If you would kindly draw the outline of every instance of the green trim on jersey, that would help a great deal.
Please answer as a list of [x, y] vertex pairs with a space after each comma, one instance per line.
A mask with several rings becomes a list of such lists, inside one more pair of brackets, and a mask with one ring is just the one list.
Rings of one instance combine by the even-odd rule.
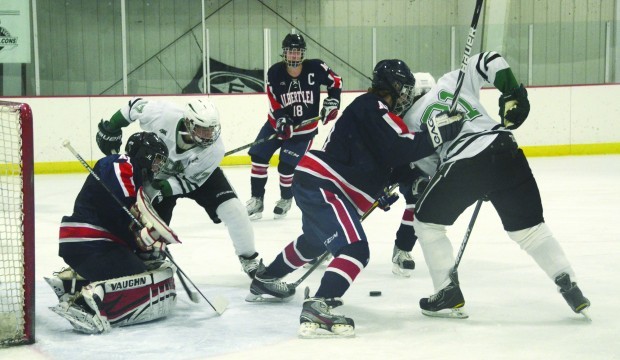
[[511, 91], [520, 86], [516, 79], [511, 69], [507, 68], [498, 71], [495, 76], [495, 80], [493, 84], [503, 94], [507, 94]]
[[127, 119], [126, 120], [119, 109], [117, 112], [112, 115], [109, 122], [111, 126], [113, 129], [111, 130], [119, 130], [124, 127], [128, 126], [130, 123]]

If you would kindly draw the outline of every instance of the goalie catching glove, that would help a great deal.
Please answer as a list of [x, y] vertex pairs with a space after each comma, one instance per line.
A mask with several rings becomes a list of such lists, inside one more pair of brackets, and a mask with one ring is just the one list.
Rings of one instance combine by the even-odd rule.
[[425, 123], [421, 127], [423, 131], [427, 131], [430, 141], [433, 147], [436, 148], [443, 144], [456, 138], [460, 132], [463, 126], [464, 117], [465, 113], [457, 111], [455, 114], [451, 115], [447, 111], [443, 111], [436, 116], [430, 119]]
[[528, 98], [527, 91], [522, 83], [520, 86], [514, 89], [507, 94], [500, 96], [499, 101], [499, 114], [501, 118], [503, 126], [511, 130], [517, 129], [525, 121], [529, 114], [530, 108], [530, 104]]
[[[145, 251], [149, 251], [156, 247], [160, 247], [160, 245], [155, 243], [160, 242], [164, 244], [168, 244], [181, 243], [177, 236], [159, 216], [153, 208], [150, 200], [141, 187], [137, 193], [136, 202], [130, 209], [131, 213], [139, 220], [143, 227], [139, 229], [132, 221], [130, 227], [136, 236], [136, 241], [141, 250]], [[166, 248], [161, 248], [162, 251]]]
[[101, 120], [98, 126], [98, 131], [96, 135], [96, 142], [99, 148], [105, 155], [118, 154], [122, 143], [122, 131], [119, 129], [115, 129], [111, 127], [110, 121]]

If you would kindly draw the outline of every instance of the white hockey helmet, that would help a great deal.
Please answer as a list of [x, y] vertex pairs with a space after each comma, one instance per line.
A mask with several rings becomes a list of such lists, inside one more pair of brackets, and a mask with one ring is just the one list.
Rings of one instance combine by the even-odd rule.
[[430, 73], [423, 72], [413, 73], [416, 80], [414, 90], [414, 97], [416, 98], [425, 94], [430, 91], [431, 88], [436, 85], [436, 81]]
[[196, 99], [189, 102], [185, 107], [184, 120], [186, 126], [189, 134], [197, 145], [205, 148], [211, 145], [220, 137], [221, 127], [219, 120], [219, 113], [212, 101]]

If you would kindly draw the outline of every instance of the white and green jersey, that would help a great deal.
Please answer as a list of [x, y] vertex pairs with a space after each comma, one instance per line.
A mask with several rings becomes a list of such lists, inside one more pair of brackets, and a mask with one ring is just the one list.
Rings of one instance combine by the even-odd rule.
[[163, 171], [156, 178], [165, 178], [170, 183], [173, 195], [188, 193], [196, 189], [204, 183], [218, 166], [224, 157], [225, 151], [223, 140], [220, 136], [213, 145], [204, 148], [187, 144], [181, 138], [185, 130], [182, 119], [184, 115], [183, 109], [172, 103], [157, 101], [149, 101], [141, 98], [131, 99], [127, 105], [120, 110], [120, 114], [130, 123], [138, 121], [142, 130], [156, 133], [165, 143], [169, 150], [168, 161]]
[[[454, 140], [444, 143], [436, 149], [441, 164], [475, 156], [491, 144], [499, 132], [511, 132], [502, 126], [487, 113], [480, 102], [480, 89], [486, 83], [490, 83], [503, 92], [513, 89], [517, 84], [507, 62], [497, 52], [487, 52], [471, 56], [467, 66], [456, 110], [465, 112], [465, 120], [462, 130]], [[415, 132], [421, 131], [421, 124], [443, 111], [448, 111], [452, 102], [460, 70], [455, 70], [442, 76], [431, 90], [414, 103], [403, 118], [410, 131]]]

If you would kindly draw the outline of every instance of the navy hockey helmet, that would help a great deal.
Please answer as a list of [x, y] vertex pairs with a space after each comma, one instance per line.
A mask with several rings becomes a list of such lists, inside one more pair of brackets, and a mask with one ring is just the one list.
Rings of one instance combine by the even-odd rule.
[[164, 166], [168, 157], [168, 149], [166, 145], [156, 134], [149, 132], [139, 132], [130, 136], [125, 147], [125, 151], [131, 160], [132, 163], [138, 165], [141, 169], [146, 170], [150, 178], [157, 175]]
[[305, 54], [306, 48], [306, 44], [304, 39], [301, 34], [295, 34], [291, 33], [286, 35], [282, 42], [282, 48], [283, 52], [282, 54], [283, 60], [287, 66], [293, 67], [297, 67], [303, 62]]
[[415, 88], [415, 79], [410, 69], [404, 61], [396, 59], [388, 59], [378, 62], [373, 71], [372, 88], [381, 91], [387, 91], [392, 98], [392, 103], [389, 110], [400, 116], [401, 116], [414, 104]]

